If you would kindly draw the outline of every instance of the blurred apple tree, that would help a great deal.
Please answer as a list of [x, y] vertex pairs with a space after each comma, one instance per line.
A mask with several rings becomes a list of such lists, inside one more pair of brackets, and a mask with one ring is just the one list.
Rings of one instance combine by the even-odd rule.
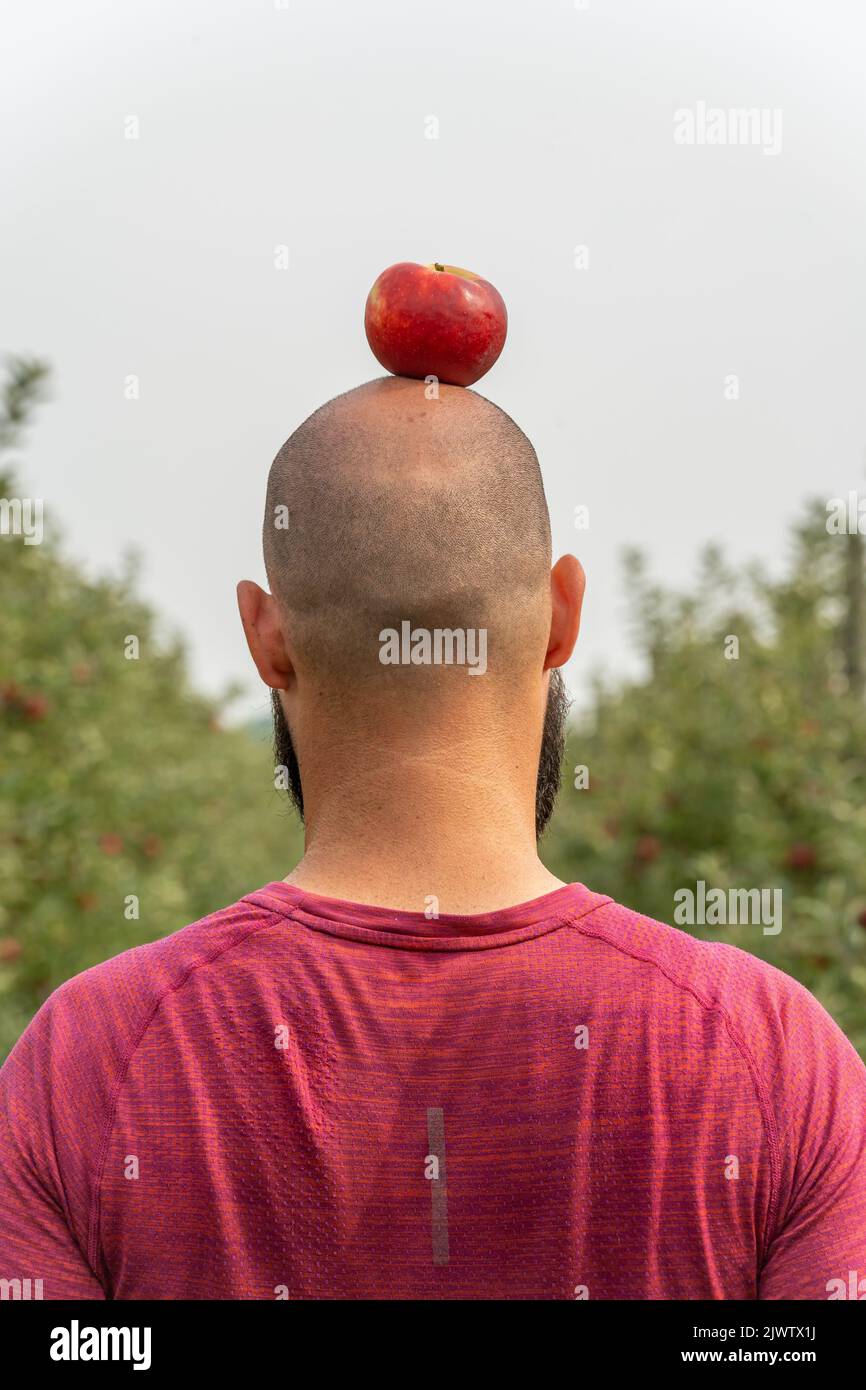
[[643, 658], [643, 679], [595, 684], [590, 706], [572, 727], [556, 822], [543, 857], [559, 876], [577, 875], [594, 888], [665, 922], [676, 923], [674, 893], [703, 881], [708, 889], [781, 888], [782, 930], [765, 935], [760, 925], [689, 927], [697, 936], [729, 942], [763, 958], [802, 981], [823, 1003], [866, 1057], [866, 703], [864, 699], [864, 595], [866, 588], [863, 535], [828, 535], [826, 506], [814, 502], [792, 534], [788, 573], [775, 582], [758, 566], [734, 573], [716, 547], [705, 551], [696, 584], [687, 595], [666, 592], [652, 582], [642, 556], [632, 552], [625, 563], [635, 642]]
[[[46, 994], [68, 977], [113, 954], [168, 933], [289, 871], [299, 852], [300, 835], [283, 793], [275, 791], [269, 738], [220, 726], [221, 701], [207, 700], [190, 689], [181, 645], [164, 637], [156, 617], [136, 595], [134, 563], [119, 578], [90, 581], [66, 558], [47, 518], [44, 542], [25, 545], [21, 536], [0, 535], [0, 1057], [4, 1056]], [[7, 455], [47, 379], [42, 363], [17, 360], [10, 363], [0, 401], [0, 444]], [[21, 497], [12, 469], [0, 460], [0, 498]], [[139, 659], [127, 659], [130, 635], [138, 639]]]

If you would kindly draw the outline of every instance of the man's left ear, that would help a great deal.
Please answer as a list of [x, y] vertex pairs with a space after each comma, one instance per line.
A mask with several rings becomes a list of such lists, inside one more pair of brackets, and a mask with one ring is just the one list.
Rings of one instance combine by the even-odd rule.
[[273, 689], [288, 689], [293, 673], [293, 669], [281, 628], [276, 600], [255, 582], [244, 580], [237, 585], [237, 595], [239, 612], [250, 653], [263, 683]]
[[586, 580], [582, 566], [574, 555], [565, 555], [558, 560], [551, 570], [550, 580], [551, 590], [551, 623], [549, 641], [544, 666], [545, 670], [563, 666], [571, 656], [576, 643], [580, 625], [581, 613]]

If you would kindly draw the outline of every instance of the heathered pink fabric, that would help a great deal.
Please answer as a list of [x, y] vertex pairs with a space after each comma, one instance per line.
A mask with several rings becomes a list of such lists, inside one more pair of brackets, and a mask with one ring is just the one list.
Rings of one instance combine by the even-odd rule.
[[866, 1277], [866, 1069], [817, 1001], [792, 979], [733, 947], [702, 942], [575, 885], [515, 909], [478, 917], [426, 917], [322, 899], [276, 883], [155, 944], [138, 947], [67, 982], [42, 1007], [0, 1073], [0, 1279], [42, 1279], [45, 1298], [135, 1298], [821, 1299]]

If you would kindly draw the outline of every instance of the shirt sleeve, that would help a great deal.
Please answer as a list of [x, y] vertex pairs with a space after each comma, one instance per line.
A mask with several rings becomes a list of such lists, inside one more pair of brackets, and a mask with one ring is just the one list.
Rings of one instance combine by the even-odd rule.
[[2, 1298], [103, 1299], [107, 1296], [87, 1257], [95, 1145], [99, 1138], [101, 1098], [97, 1096], [89, 1066], [76, 1047], [75, 993], [65, 986], [52, 995], [28, 1027], [0, 1071], [0, 1282]]
[[788, 988], [778, 996], [773, 1013], [774, 1046], [769, 1061], [770, 1112], [776, 1124], [778, 1169], [771, 1237], [759, 1281], [759, 1297], [764, 1300], [866, 1298], [866, 1067], [834, 1021], [806, 989], [785, 977]]

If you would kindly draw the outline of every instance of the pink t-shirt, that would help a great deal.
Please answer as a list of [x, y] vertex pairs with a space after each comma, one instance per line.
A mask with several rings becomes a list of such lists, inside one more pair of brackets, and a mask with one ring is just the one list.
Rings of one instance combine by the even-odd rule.
[[274, 882], [234, 905], [153, 944], [137, 947], [67, 982], [42, 1007], [0, 1072], [0, 1280], [6, 1297], [39, 1286], [44, 1298], [823, 1299], [866, 1295], [866, 1069], [836, 1025], [805, 989], [777, 970], [730, 946], [699, 941], [575, 884], [517, 908], [475, 917], [425, 916], [320, 898]]

